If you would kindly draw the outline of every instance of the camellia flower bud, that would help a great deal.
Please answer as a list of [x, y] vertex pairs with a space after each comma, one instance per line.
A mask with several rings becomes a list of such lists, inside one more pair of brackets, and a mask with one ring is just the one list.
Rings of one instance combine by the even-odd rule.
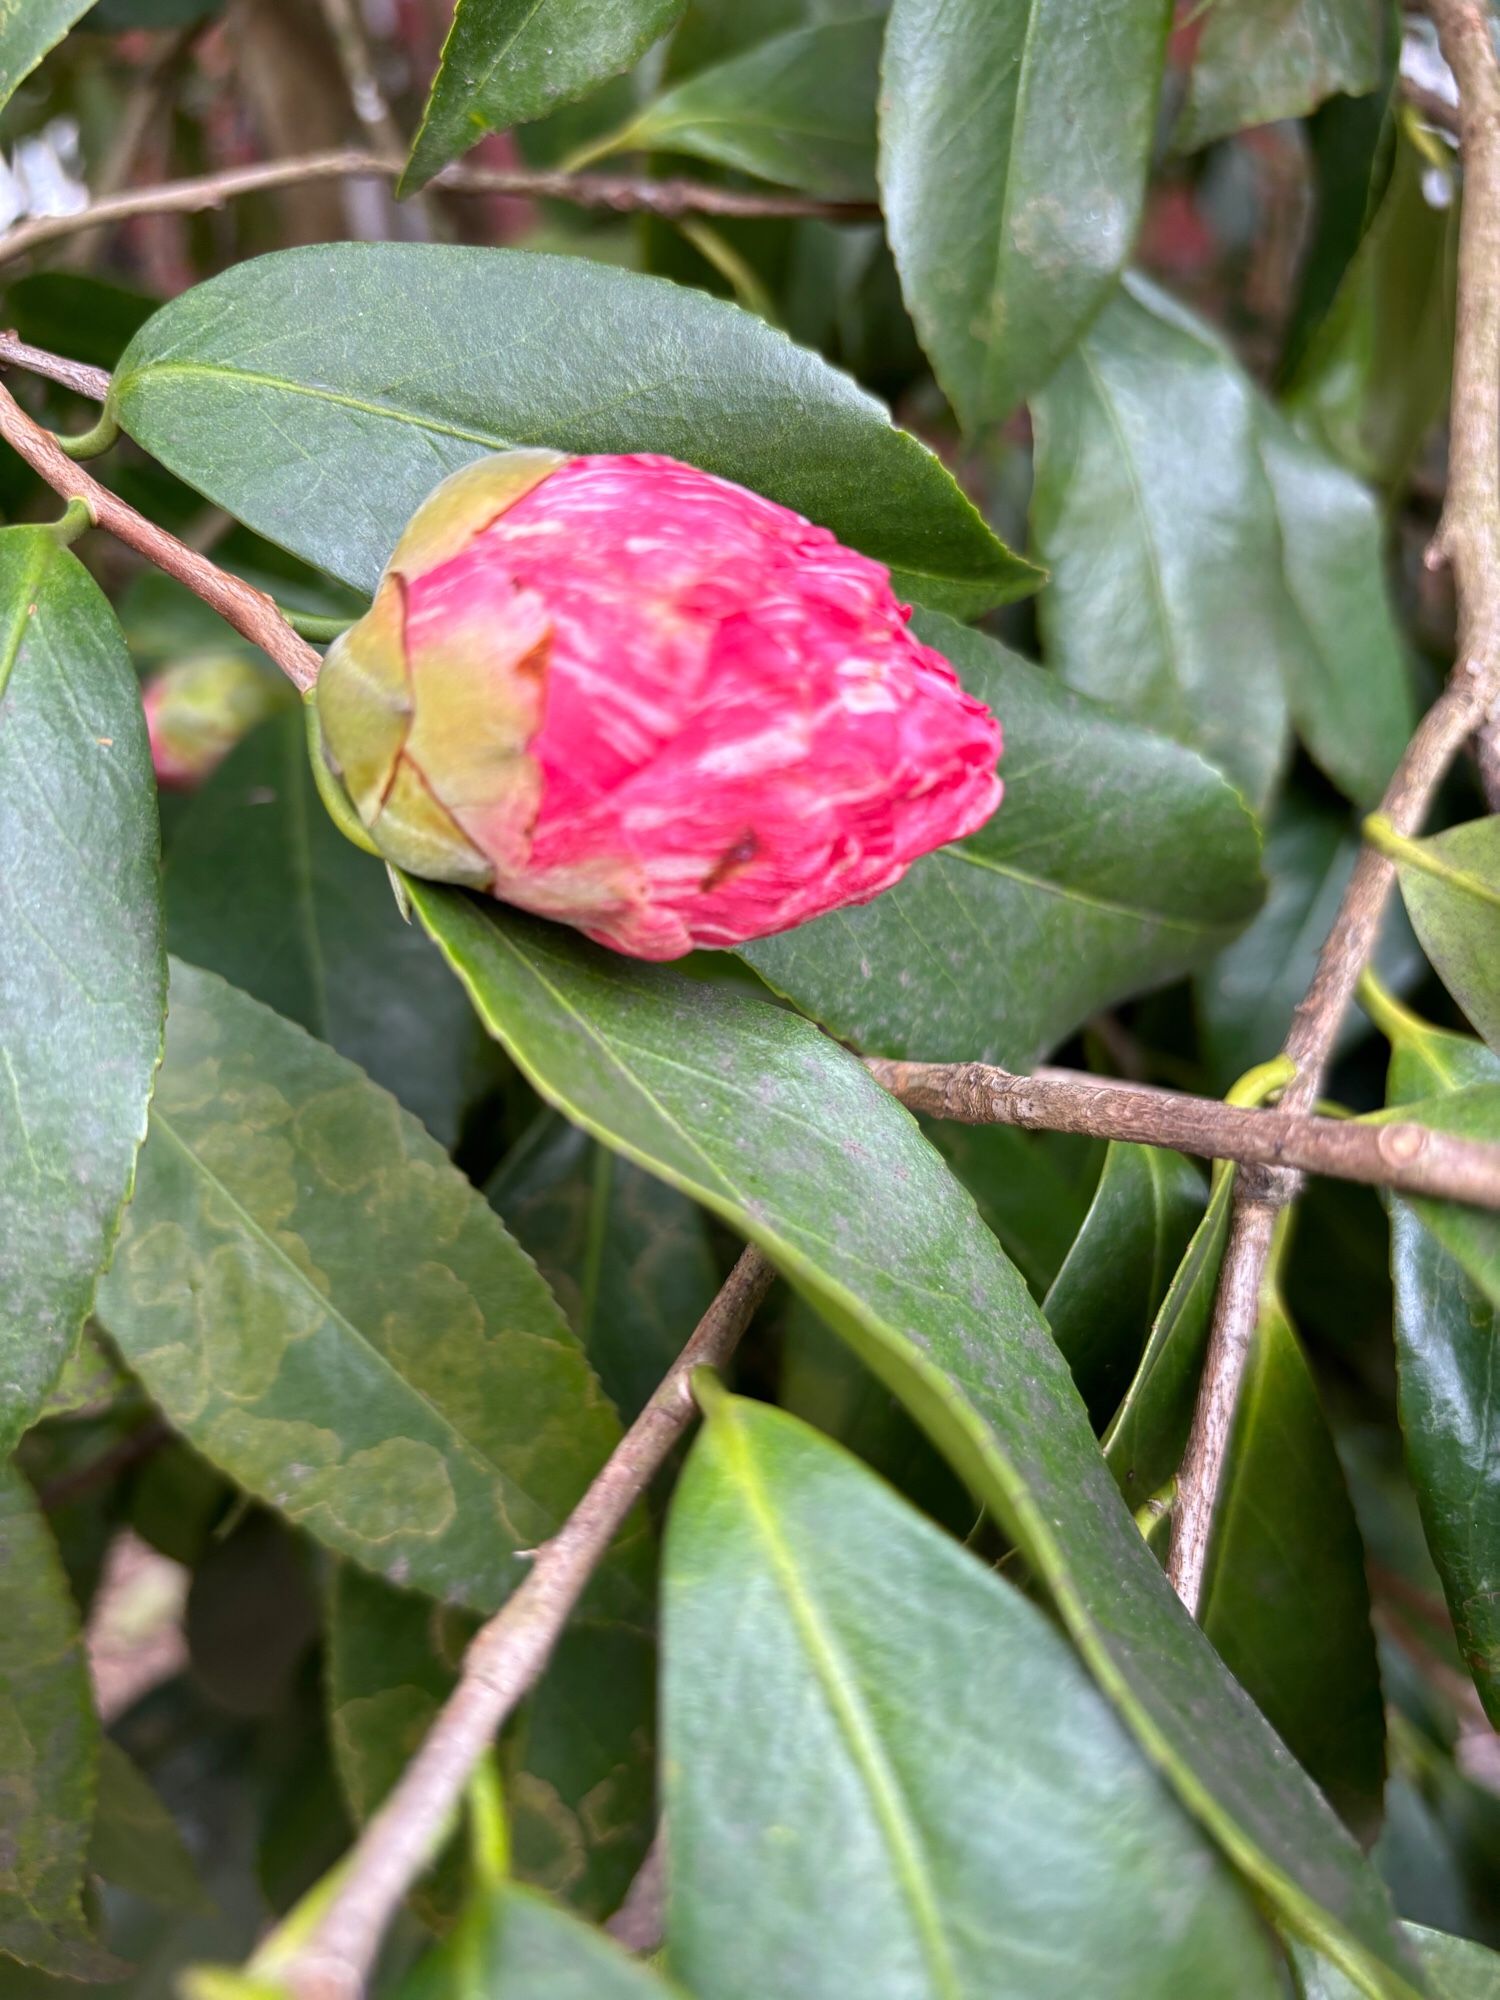
[[287, 703], [289, 691], [279, 677], [243, 654], [206, 652], [184, 658], [152, 675], [143, 685], [142, 696], [153, 764], [159, 784], [166, 789], [192, 790], [205, 781], [247, 732]]
[[463, 883], [577, 928], [619, 951], [654, 960], [767, 935], [886, 890], [920, 855], [977, 829], [999, 804], [1000, 729], [986, 706], [964, 693], [947, 661], [912, 637], [885, 570], [787, 508], [665, 456], [578, 456], [519, 449], [475, 462], [441, 483], [414, 516], [385, 570], [370, 611], [330, 648], [315, 694], [325, 749], [378, 850], [411, 873]]

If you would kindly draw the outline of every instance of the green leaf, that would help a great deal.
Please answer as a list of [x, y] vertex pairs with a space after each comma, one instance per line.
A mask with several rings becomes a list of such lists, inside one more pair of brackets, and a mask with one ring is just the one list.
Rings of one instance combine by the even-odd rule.
[[1341, 93], [1356, 97], [1375, 91], [1381, 79], [1381, 0], [1211, 0], [1206, 8], [1182, 111], [1173, 136], [1179, 150], [1192, 151], [1242, 129], [1306, 115], [1330, 96]]
[[210, 974], [174, 964], [167, 1044], [137, 1186], [113, 1269], [100, 1291], [98, 1315], [167, 1417], [212, 1462], [312, 1535], [384, 1577], [484, 1611], [498, 1604], [526, 1571], [524, 1557], [559, 1526], [619, 1436], [617, 1421], [545, 1284], [488, 1207], [416, 1122], [346, 1060]]
[[[570, 1624], [533, 1695], [506, 1734], [503, 1757], [514, 1866], [521, 1877], [562, 1896], [587, 1914], [603, 1917], [618, 1907], [646, 1851], [654, 1826], [655, 1644], [650, 1634], [632, 1625], [591, 1620], [586, 1613]], [[392, 1588], [345, 1565], [336, 1572], [328, 1597], [326, 1686], [334, 1757], [355, 1822], [364, 1823], [401, 1773], [455, 1682], [474, 1621], [432, 1602]], [[450, 1913], [458, 1870], [445, 1865], [425, 1900], [426, 1909]]]
[[890, 236], [907, 303], [940, 382], [967, 429], [1000, 419], [1045, 382], [1111, 292], [1132, 247], [1145, 193], [1170, 7], [1163, 0], [894, 0], [882, 72], [880, 174]]
[[652, 1968], [631, 1958], [606, 1936], [573, 1918], [539, 1895], [507, 1885], [503, 1890], [471, 1906], [450, 1938], [423, 1959], [398, 1990], [398, 2000], [475, 2000], [475, 1995], [503, 1995], [505, 2000], [675, 2000], [687, 1998]]
[[155, 792], [136, 679], [114, 615], [88, 573], [44, 528], [0, 530], [0, 934], [4, 938], [0, 996], [0, 1452], [7, 1451], [39, 1410], [78, 1337], [128, 1198], [160, 1047], [165, 981], [159, 902]]
[[[1421, 1960], [1432, 2000], [1493, 2000], [1500, 1987], [1500, 1955], [1466, 1938], [1450, 1936], [1410, 1922], [1402, 1926]], [[1293, 1958], [1300, 2000], [1352, 2000], [1356, 1990], [1342, 1974], [1307, 1950], [1293, 1946]]]
[[702, 1211], [663, 1183], [600, 1146], [550, 1111], [524, 1136], [486, 1186], [486, 1195], [553, 1289], [612, 1401], [629, 1419], [638, 1413], [669, 1369], [717, 1291], [719, 1278]]
[[1130, 278], [1035, 401], [1036, 472], [1031, 521], [1038, 555], [1053, 575], [1038, 604], [1049, 660], [1070, 684], [1198, 748], [1262, 805], [1283, 761], [1288, 710], [1282, 674], [1289, 649], [1298, 639], [1281, 569], [1281, 540], [1274, 498], [1260, 458], [1261, 412], [1254, 390], [1214, 335], [1153, 287]]
[[582, 96], [612, 76], [630, 68], [679, 18], [685, 0], [590, 0], [582, 7], [565, 0], [457, 0], [441, 59], [398, 193], [411, 194], [487, 133], [534, 120]]
[[27, 75], [89, 9], [94, 0], [19, 0], [19, 4], [8, 4], [0, 15], [0, 106], [4, 105]]
[[1154, 1497], [1178, 1469], [1185, 1450], [1199, 1377], [1207, 1346], [1219, 1272], [1227, 1240], [1233, 1189], [1233, 1173], [1221, 1169], [1215, 1177], [1209, 1203], [1169, 1286], [1133, 1380], [1101, 1441], [1105, 1458], [1129, 1504], [1136, 1509]]
[[[1412, 1206], [1419, 1217], [1493, 1303], [1500, 1307], [1500, 1212], [1456, 1202], [1413, 1197]], [[1403, 1097], [1397, 1108], [1369, 1115], [1370, 1122], [1386, 1122], [1392, 1117], [1407, 1119], [1453, 1135], [1490, 1144], [1500, 1143], [1500, 1080], [1492, 1070], [1486, 1079], [1427, 1098]], [[1491, 1052], [1472, 1042], [1466, 1046], [1485, 1056]]]
[[1362, 1544], [1345, 1481], [1311, 1373], [1281, 1300], [1264, 1296], [1236, 1410], [1214, 1515], [1199, 1621], [1229, 1667], [1356, 1836], [1367, 1846], [1379, 1832], [1385, 1777], [1385, 1721]]
[[[924, 1128], [928, 1137], [975, 1200], [981, 1216], [1039, 1300], [1055, 1279], [1086, 1216], [1100, 1167], [1089, 1141], [1022, 1132], [1018, 1128], [934, 1123]], [[1070, 1171], [1067, 1155], [1070, 1148], [1080, 1148], [1091, 1170], [1081, 1174]]]
[[461, 990], [419, 929], [401, 920], [382, 864], [353, 847], [333, 824], [317, 795], [306, 747], [304, 716], [298, 708], [252, 732], [183, 811], [169, 849], [165, 891], [169, 945], [178, 956], [212, 970], [336, 1048], [396, 1095], [449, 1148], [480, 1069], [472, 1014]]
[[1498, 815], [1452, 827], [1425, 839], [1404, 842], [1396, 863], [1403, 897], [1416, 934], [1439, 976], [1490, 1047], [1500, 1052], [1500, 819]]
[[[1500, 1389], [1494, 1366], [1500, 1347], [1500, 1300], [1485, 1293], [1419, 1214], [1437, 1220], [1438, 1210], [1393, 1199], [1391, 1247], [1400, 1416], [1408, 1462], [1426, 1537], [1451, 1611], [1457, 1644], [1491, 1720], [1500, 1728], [1500, 1483], [1495, 1478], [1494, 1439], [1500, 1420]], [[1394, 1107], [1420, 1103], [1426, 1092], [1500, 1081], [1500, 1058], [1480, 1045], [1403, 1016], [1393, 1046], [1388, 1099]]]
[[1111, 1143], [1087, 1218], [1042, 1305], [1046, 1319], [1096, 1423], [1101, 1424], [1119, 1407], [1142, 1353], [1152, 1322], [1205, 1208], [1205, 1189], [1200, 1169], [1178, 1154], [1134, 1144]]
[[371, 591], [405, 523], [438, 478], [488, 451], [532, 442], [574, 452], [659, 451], [694, 463], [793, 507], [892, 568], [902, 592], [965, 616], [1035, 588], [1038, 574], [996, 539], [937, 459], [846, 377], [739, 308], [665, 282], [563, 256], [449, 246], [348, 244], [287, 251], [243, 263], [165, 306], [133, 340], [115, 375], [110, 405], [130, 434], [178, 474], [262, 533], [349, 583]]
[[1372, 496], [1347, 470], [1293, 430], [1273, 409], [1261, 408], [1257, 433], [1261, 460], [1272, 491], [1280, 529], [1282, 572], [1303, 643], [1286, 662], [1286, 689], [1296, 730], [1316, 763], [1357, 806], [1377, 805], [1418, 721], [1416, 704], [1389, 600], [1383, 565], [1384, 528]]
[[93, 1811], [99, 1741], [77, 1612], [54, 1544], [31, 1490], [14, 1465], [0, 1463], [0, 1578], [4, 1579], [6, 1617], [0, 1621], [0, 1804], [5, 1834], [0, 1843], [0, 1952], [52, 1974], [78, 1979], [118, 1976], [124, 1971], [87, 1936], [81, 1901]]
[[[1389, 186], [1319, 330], [1313, 335], [1288, 388], [1290, 415], [1361, 477], [1382, 488], [1401, 482], [1447, 398], [1453, 341], [1454, 275], [1457, 241], [1457, 199], [1451, 171], [1419, 148], [1404, 125], [1399, 132]], [[1429, 201], [1428, 189], [1447, 191], [1441, 206]]]
[[[663, 1712], [669, 1881], [668, 1962], [690, 1991], [738, 2000], [780, 1991], [820, 2000], [1084, 1993], [1094, 1996], [1276, 1996], [1282, 1990], [1272, 1948], [1247, 1895], [1148, 1764], [1045, 1616], [836, 1447], [783, 1413], [718, 1392], [674, 1497], [665, 1556]], [[795, 1755], [787, 1757], [787, 1718], [795, 1718]]]
[[981, 831], [920, 861], [900, 883], [868, 905], [843, 910], [745, 948], [743, 954], [768, 982], [845, 1039], [883, 1055], [942, 1060], [956, 1055], [1024, 1068], [1101, 1007], [1171, 979], [1218, 950], [1258, 906], [1262, 891], [1256, 828], [1241, 800], [1201, 759], [1172, 741], [1103, 711], [978, 632], [926, 615], [916, 629], [950, 657], [968, 689], [990, 704], [1004, 728], [1004, 803]]
[[212, 1914], [214, 1906], [204, 1893], [196, 1866], [169, 1811], [127, 1753], [107, 1736], [100, 1743], [97, 1802], [89, 1853], [89, 1868], [107, 1883], [150, 1902], [174, 1909]]
[[859, 20], [819, 24], [780, 35], [670, 87], [609, 141], [608, 151], [655, 150], [694, 156], [758, 177], [833, 198], [866, 199], [875, 194], [875, 103], [884, 19], [875, 14]]
[[414, 880], [413, 905], [453, 961], [485, 1021], [544, 1095], [592, 1133], [703, 1203], [761, 1247], [903, 1401], [1052, 1589], [1058, 1610], [1103, 1688], [1190, 1805], [1291, 1923], [1353, 1969], [1373, 1994], [1405, 1995], [1380, 1887], [1327, 1808], [1226, 1673], [1167, 1585], [1108, 1476], [1068, 1373], [1019, 1277], [916, 1125], [849, 1054], [787, 1011], [590, 947], [571, 934]]

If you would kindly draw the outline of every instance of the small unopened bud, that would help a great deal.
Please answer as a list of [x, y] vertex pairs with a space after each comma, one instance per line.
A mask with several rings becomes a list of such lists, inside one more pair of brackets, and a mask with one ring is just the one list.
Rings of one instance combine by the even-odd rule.
[[291, 697], [285, 684], [271, 671], [242, 654], [207, 652], [191, 655], [153, 674], [144, 685], [142, 694], [153, 764], [159, 784], [166, 789], [192, 790], [205, 781], [249, 730], [284, 706]]

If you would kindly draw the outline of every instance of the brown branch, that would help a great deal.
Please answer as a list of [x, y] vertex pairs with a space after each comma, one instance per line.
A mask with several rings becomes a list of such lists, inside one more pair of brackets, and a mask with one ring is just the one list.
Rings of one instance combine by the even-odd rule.
[[[1482, 764], [1500, 767], [1496, 719], [1500, 696], [1500, 276], [1500, 78], [1485, 0], [1428, 0], [1443, 53], [1458, 83], [1464, 168], [1447, 499], [1428, 562], [1451, 564], [1458, 606], [1458, 658], [1445, 691], [1419, 727], [1382, 801], [1380, 813], [1401, 833], [1416, 834], [1454, 757], [1480, 731]], [[1254, 1328], [1275, 1214], [1297, 1192], [1297, 1175], [1278, 1168], [1243, 1180], [1237, 1195], [1202, 1383], [1179, 1485], [1167, 1572], [1184, 1603], [1196, 1615], [1215, 1504], [1233, 1417]], [[1339, 1027], [1375, 941], [1395, 870], [1387, 859], [1367, 846], [1360, 855], [1307, 995], [1296, 1010], [1285, 1049], [1297, 1072], [1281, 1097], [1283, 1112], [1307, 1113], [1321, 1092]]]
[[0, 385], [0, 435], [36, 473], [63, 498], [82, 500], [94, 521], [194, 592], [246, 638], [266, 652], [302, 693], [313, 685], [321, 664], [320, 655], [294, 632], [269, 596], [225, 571], [152, 522], [103, 486], [62, 450], [54, 436], [27, 416], [5, 386]]
[[982, 1064], [929, 1064], [868, 1059], [871, 1074], [910, 1108], [941, 1119], [973, 1124], [991, 1123], [1127, 1141], [1265, 1168], [1289, 1168], [1500, 1210], [1500, 1146], [1459, 1139], [1406, 1120], [1381, 1124], [1238, 1106], [1139, 1084], [1109, 1082], [1079, 1073], [1051, 1069], [1029, 1077]]
[[[559, 200], [583, 207], [622, 212], [646, 212], [670, 219], [692, 213], [744, 218], [816, 218], [851, 221], [874, 219], [879, 209], [872, 203], [827, 201], [795, 194], [759, 194], [674, 179], [656, 181], [617, 175], [460, 167], [448, 167], [429, 184], [432, 188], [470, 195], [506, 195]], [[75, 232], [144, 214], [189, 213], [221, 206], [226, 200], [263, 190], [317, 181], [367, 176], [392, 180], [400, 173], [400, 163], [367, 151], [346, 149], [231, 169], [122, 193], [93, 203], [73, 215], [36, 217], [0, 234], [0, 265]]]
[[105, 370], [56, 355], [22, 341], [14, 331], [0, 331], [0, 367], [17, 366], [62, 385], [80, 395], [102, 403], [108, 395], [111, 377]]
[[465, 1658], [461, 1679], [391, 1793], [366, 1826], [341, 1869], [336, 1891], [314, 1929], [279, 1976], [298, 2000], [352, 2000], [364, 1989], [384, 1931], [410, 1885], [429, 1861], [473, 1769], [498, 1729], [538, 1680], [583, 1591], [619, 1529], [692, 1419], [690, 1376], [696, 1367], [721, 1365], [732, 1352], [774, 1279], [774, 1269], [757, 1250], [747, 1248], [673, 1367], [557, 1535], [537, 1551], [532, 1570], [510, 1600], [477, 1634]]

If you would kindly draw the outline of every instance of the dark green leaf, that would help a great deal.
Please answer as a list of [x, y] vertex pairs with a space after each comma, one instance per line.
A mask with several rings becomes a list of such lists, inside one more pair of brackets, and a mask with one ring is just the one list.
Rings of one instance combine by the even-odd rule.
[[[1453, 340], [1453, 283], [1456, 248], [1456, 201], [1451, 171], [1433, 161], [1404, 130], [1398, 136], [1390, 180], [1378, 210], [1322, 324], [1310, 341], [1288, 391], [1290, 413], [1361, 477], [1383, 488], [1399, 484], [1446, 400]], [[1429, 191], [1444, 193], [1438, 206], [1429, 199]]]
[[1490, 1046], [1500, 1052], [1500, 819], [1499, 815], [1450, 828], [1431, 837], [1407, 844], [1396, 863], [1404, 901], [1421, 944], [1447, 988]]
[[687, 2000], [663, 1976], [630, 1957], [606, 1937], [532, 1892], [508, 1886], [466, 1911], [453, 1936], [424, 1959], [398, 1990], [398, 2000], [473, 2000], [479, 1995], [503, 1996], [503, 2000], [674, 2000]]
[[[1408, 1923], [1404, 1928], [1423, 1966], [1432, 2000], [1493, 2000], [1500, 1987], [1500, 1956], [1480, 1944]], [[1338, 1971], [1302, 1947], [1292, 1948], [1300, 2000], [1354, 2000], [1358, 1989]]]
[[128, 1196], [160, 1046], [165, 980], [159, 901], [155, 792], [136, 679], [115, 618], [87, 571], [42, 528], [0, 530], [0, 1113], [0, 1452], [7, 1451], [38, 1410], [76, 1342]]
[[[674, 1498], [667, 1543], [664, 1603], [665, 1820], [669, 1849], [668, 1963], [691, 1991], [739, 2000], [785, 1991], [807, 2000], [1085, 1993], [1091, 1996], [1275, 1996], [1281, 1989], [1272, 1948], [1247, 1895], [1190, 1822], [1043, 1614], [836, 1448], [781, 1412], [718, 1393]], [[795, 1754], [787, 1756], [788, 1718], [795, 1718]]]
[[386, 1577], [480, 1609], [494, 1608], [526, 1571], [523, 1557], [558, 1527], [618, 1437], [618, 1423], [544, 1283], [493, 1213], [415, 1121], [343, 1058], [208, 973], [174, 965], [167, 1048], [137, 1187], [114, 1267], [100, 1291], [99, 1316], [167, 1416], [208, 1458], [311, 1534]]
[[1205, 1186], [1199, 1169], [1178, 1154], [1138, 1145], [1111, 1143], [1089, 1214], [1043, 1304], [1044, 1315], [1097, 1425], [1102, 1425], [1118, 1407], [1140, 1359], [1151, 1326], [1205, 1207]]
[[1283, 578], [1293, 610], [1293, 646], [1285, 668], [1288, 699], [1298, 733], [1316, 763], [1358, 805], [1369, 808], [1377, 804], [1417, 722], [1416, 704], [1388, 597], [1383, 570], [1383, 528], [1371, 495], [1347, 470], [1293, 430], [1273, 409], [1261, 408], [1257, 441], [1279, 521]]
[[[505, 1788], [515, 1867], [523, 1878], [565, 1897], [584, 1912], [603, 1917], [619, 1905], [643, 1857], [654, 1826], [655, 1647], [651, 1635], [629, 1625], [591, 1621], [586, 1615], [571, 1624], [505, 1744]], [[333, 1746], [341, 1783], [356, 1821], [363, 1824], [401, 1773], [454, 1684], [474, 1621], [343, 1566], [336, 1574], [328, 1601], [326, 1684]], [[427, 1907], [451, 1907], [458, 1871], [450, 1865], [441, 1870]]]
[[1233, 1176], [1222, 1168], [1216, 1176], [1208, 1207], [1171, 1282], [1133, 1380], [1102, 1441], [1106, 1460], [1129, 1504], [1136, 1509], [1154, 1497], [1178, 1469], [1186, 1445], [1199, 1376], [1207, 1346], [1214, 1299], [1228, 1232]]
[[[1420, 1219], [1462, 1266], [1467, 1276], [1500, 1308], [1500, 1212], [1456, 1202], [1413, 1197], [1412, 1206]], [[1384, 1122], [1396, 1115], [1453, 1135], [1490, 1144], [1500, 1143], [1500, 1078], [1492, 1070], [1484, 1080], [1445, 1090], [1440, 1096], [1422, 1098], [1403, 1096], [1396, 1109], [1370, 1115], [1373, 1122]], [[1460, 1037], [1447, 1038], [1476, 1052], [1476, 1058], [1491, 1052]], [[1398, 1056], [1393, 1068], [1401, 1075], [1404, 1090], [1406, 1073]]]
[[612, 1400], [628, 1419], [636, 1415], [664, 1376], [717, 1291], [718, 1276], [701, 1210], [655, 1178], [597, 1144], [550, 1111], [522, 1138], [487, 1185], [487, 1196], [549, 1282]]
[[630, 67], [678, 19], [685, 0], [589, 0], [582, 6], [566, 0], [458, 0], [437, 72], [399, 192], [412, 193], [487, 133], [537, 119]]
[[1173, 137], [1180, 150], [1193, 150], [1244, 128], [1306, 115], [1336, 92], [1358, 97], [1376, 90], [1381, 76], [1381, 0], [1209, 0], [1194, 58], [1186, 100]]
[[97, 1802], [89, 1854], [89, 1868], [110, 1885], [169, 1908], [211, 1913], [213, 1906], [204, 1893], [194, 1862], [168, 1809], [127, 1754], [109, 1737], [100, 1743]]
[[[1426, 1535], [1449, 1605], [1460, 1651], [1492, 1721], [1500, 1728], [1500, 1484], [1495, 1475], [1494, 1439], [1500, 1423], [1500, 1388], [1494, 1368], [1500, 1349], [1500, 1300], [1486, 1294], [1408, 1203], [1392, 1200], [1392, 1250], [1400, 1412], [1408, 1461]], [[1392, 1050], [1390, 1103], [1403, 1106], [1435, 1090], [1453, 1090], [1500, 1079], [1500, 1058], [1477, 1043], [1422, 1025], [1406, 1014]]]
[[52, 1973], [73, 1978], [96, 1979], [123, 1972], [87, 1935], [80, 1902], [92, 1817], [100, 1734], [93, 1710], [78, 1618], [56, 1549], [30, 1488], [14, 1466], [0, 1462], [0, 1579], [6, 1612], [0, 1623], [0, 1796], [4, 1833], [0, 1843], [0, 1952]]
[[610, 142], [609, 151], [648, 149], [692, 155], [768, 180], [835, 198], [860, 199], [875, 193], [875, 103], [883, 21], [878, 15], [796, 29], [695, 74], [656, 97]]
[[1309, 1368], [1280, 1299], [1264, 1298], [1241, 1387], [1214, 1515], [1199, 1620], [1228, 1665], [1358, 1838], [1368, 1845], [1379, 1831], [1385, 1776], [1385, 1722], [1362, 1543], [1336, 1452]]
[[482, 1016], [544, 1095], [598, 1137], [696, 1198], [760, 1245], [903, 1401], [1053, 1589], [1058, 1610], [1110, 1697], [1243, 1869], [1294, 1924], [1362, 1974], [1372, 1994], [1405, 1995], [1381, 1891], [1348, 1838], [1180, 1607], [1109, 1479], [1070, 1377], [1020, 1279], [915, 1124], [849, 1054], [787, 1011], [590, 947], [573, 935], [423, 882], [409, 884], [416, 908], [463, 978]]
[[1150, 0], [894, 0], [882, 72], [880, 168], [884, 207], [906, 299], [940, 382], [967, 428], [1003, 417], [1044, 382], [1110, 293], [1135, 240], [1150, 157], [1170, 4]]
[[261, 532], [351, 584], [371, 590], [404, 524], [439, 477], [487, 451], [530, 442], [578, 452], [655, 450], [684, 459], [792, 506], [891, 567], [903, 592], [964, 616], [1036, 587], [1037, 574], [996, 540], [938, 460], [847, 378], [740, 309], [664, 282], [570, 258], [442, 245], [346, 245], [281, 252], [240, 265], [164, 307], [133, 341], [115, 376], [111, 402], [124, 427], [167, 466]]
[[1256, 829], [1244, 805], [1216, 773], [1183, 747], [1086, 702], [980, 633], [925, 615], [917, 629], [950, 656], [968, 688], [991, 705], [1004, 727], [1004, 802], [981, 832], [920, 861], [902, 882], [866, 906], [846, 909], [748, 947], [744, 954], [768, 982], [840, 1035], [874, 1053], [918, 1059], [973, 1058], [1024, 1068], [1102, 1006], [1166, 981], [1214, 953], [1256, 909], [1262, 892]]
[[1200, 749], [1258, 804], [1265, 800], [1282, 763], [1288, 710], [1282, 675], [1289, 650], [1301, 642], [1282, 574], [1281, 541], [1274, 498], [1260, 458], [1261, 409], [1254, 391], [1215, 336], [1156, 289], [1131, 278], [1033, 404], [1038, 446], [1032, 520], [1037, 552], [1053, 576], [1038, 605], [1050, 661], [1070, 684]]
[[306, 748], [304, 716], [296, 708], [252, 733], [193, 800], [177, 824], [169, 854], [165, 888], [169, 942], [176, 955], [214, 971], [339, 1050], [400, 1099], [449, 1148], [480, 1067], [472, 1015], [461, 989], [418, 928], [402, 922], [382, 864], [358, 850], [335, 828], [317, 795]]
[[980, 1214], [1039, 1300], [1056, 1277], [1085, 1218], [1101, 1163], [1092, 1159], [1089, 1172], [1074, 1173], [1066, 1149], [1080, 1147], [1087, 1158], [1091, 1142], [1023, 1132], [1011, 1127], [934, 1124], [927, 1128], [928, 1137], [975, 1199]]
[[92, 5], [94, 0], [18, 0], [18, 4], [7, 4], [0, 16], [0, 107], [8, 101], [20, 83]]

